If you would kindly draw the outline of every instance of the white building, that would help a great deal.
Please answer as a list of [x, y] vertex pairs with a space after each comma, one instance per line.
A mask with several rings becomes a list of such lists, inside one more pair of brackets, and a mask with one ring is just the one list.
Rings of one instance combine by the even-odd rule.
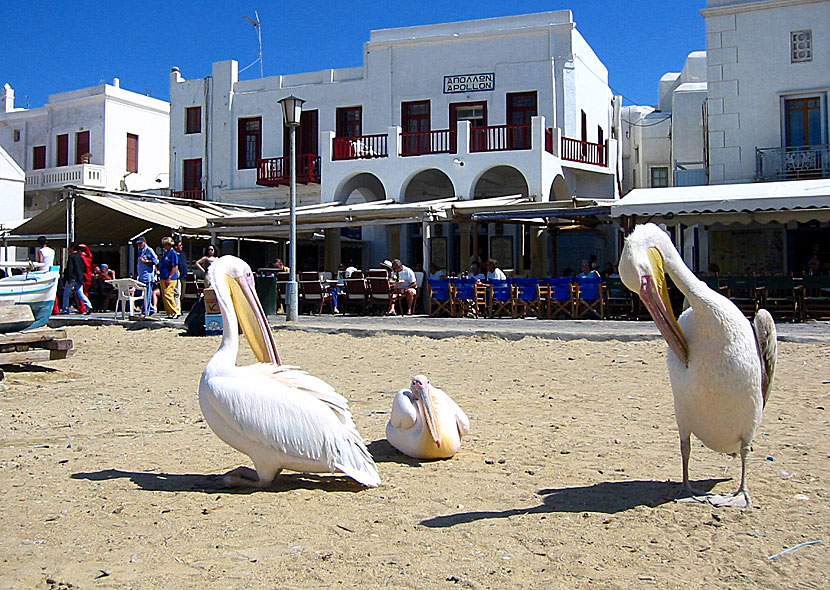
[[[13, 228], [24, 219], [24, 193], [25, 173], [9, 154], [0, 146], [0, 235], [4, 234], [6, 229]], [[13, 247], [8, 248], [0, 247], [0, 261], [10, 261], [16, 259]]]
[[15, 107], [15, 91], [6, 83], [2, 90], [2, 104], [0, 108], [0, 144], [26, 172], [25, 215], [31, 217], [57, 201], [64, 186], [68, 184], [112, 190], [142, 190], [163, 188], [168, 185], [169, 139], [169, 103], [120, 88], [117, 78], [114, 83], [50, 95], [48, 105], [29, 109]]
[[[617, 195], [617, 100], [607, 84], [607, 70], [577, 30], [569, 9], [545, 13], [374, 31], [364, 48], [364, 63], [358, 67], [240, 81], [236, 61], [218, 61], [207, 79], [185, 79], [176, 67], [171, 74], [170, 162], [171, 186], [187, 196], [273, 207], [286, 206], [288, 194], [287, 137], [278, 100], [292, 94], [305, 99], [302, 123], [297, 133], [299, 204], [375, 201], [416, 202], [448, 197], [471, 199], [520, 194], [538, 201], [569, 200], [573, 197], [614, 199]], [[374, 264], [385, 257], [400, 256], [411, 263], [420, 260], [418, 227], [366, 227], [360, 236], [367, 244], [360, 264]], [[465, 269], [471, 246], [470, 223], [449, 227], [445, 263], [453, 270]], [[520, 227], [503, 228], [490, 224], [478, 229], [485, 256], [489, 251], [489, 238], [502, 233], [514, 237], [508, 268], [518, 268], [524, 241]], [[615, 242], [598, 233], [574, 240], [577, 258], [615, 248]], [[327, 244], [337, 251], [326, 256], [327, 267], [341, 258], [336, 238], [326, 231]]]
[[[654, 192], [635, 189], [612, 208], [612, 216], [655, 220], [685, 231], [674, 234], [688, 264], [701, 272], [712, 262], [725, 274], [802, 274], [810, 254], [817, 250], [827, 272], [830, 255], [830, 143], [828, 136], [828, 92], [830, 80], [830, 0], [710, 0], [702, 14], [706, 21], [706, 76], [700, 73], [698, 52], [691, 54], [677, 87], [671, 89], [671, 112], [666, 121], [649, 126], [668, 110], [663, 87], [673, 85], [671, 74], [661, 80], [660, 104], [656, 111], [646, 107], [626, 107], [623, 119], [637, 124], [622, 123], [627, 143], [624, 148], [625, 188], [655, 188]], [[711, 185], [698, 191], [670, 188], [701, 184]], [[699, 107], [704, 91], [706, 100], [702, 116]], [[685, 115], [678, 117], [681, 102]]]

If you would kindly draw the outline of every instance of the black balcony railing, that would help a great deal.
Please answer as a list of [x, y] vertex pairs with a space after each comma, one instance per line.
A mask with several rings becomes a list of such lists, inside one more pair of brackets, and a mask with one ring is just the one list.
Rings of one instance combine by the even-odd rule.
[[756, 148], [756, 181], [774, 181], [830, 178], [830, 145], [822, 145], [776, 147], [770, 148]]

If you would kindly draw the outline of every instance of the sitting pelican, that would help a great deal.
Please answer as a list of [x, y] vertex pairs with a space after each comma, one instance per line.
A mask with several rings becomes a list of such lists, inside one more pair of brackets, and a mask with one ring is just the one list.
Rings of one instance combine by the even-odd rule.
[[[729, 299], [712, 290], [687, 267], [665, 232], [652, 223], [635, 228], [626, 240], [619, 264], [620, 277], [627, 288], [639, 295], [669, 346], [667, 361], [680, 440], [683, 484], [681, 495], [692, 495], [685, 500], [707, 501], [716, 506], [750, 507], [751, 502], [746, 485], [746, 460], [755, 432], [760, 424], [774, 374], [777, 353], [776, 330], [771, 316], [766, 310], [760, 309], [751, 323]], [[707, 495], [691, 490], [688, 475], [691, 433], [712, 450], [733, 455], [740, 454], [742, 471], [739, 489], [732, 495]], [[668, 274], [687, 299], [689, 306], [676, 322], [670, 305], [663, 264]]]
[[[250, 268], [244, 261], [232, 256], [223, 256], [211, 264], [208, 272], [223, 318], [223, 335], [220, 347], [208, 363], [202, 375], [199, 390], [200, 407], [207, 423], [220, 439], [250, 457], [256, 469], [241, 467], [226, 474], [224, 480], [227, 485], [267, 487], [283, 469], [305, 472], [340, 472], [371, 488], [380, 484], [377, 468], [354, 424], [347, 400], [325, 382], [293, 367], [281, 366], [273, 335], [254, 289], [254, 279]], [[259, 363], [245, 367], [236, 367], [239, 324]]]
[[416, 375], [412, 380], [410, 389], [400, 389], [394, 399], [386, 434], [388, 442], [402, 453], [415, 458], [428, 459], [437, 459], [450, 458], [460, 449], [462, 436], [468, 434], [470, 429], [469, 419], [457, 404], [443, 391], [432, 386], [425, 375]]

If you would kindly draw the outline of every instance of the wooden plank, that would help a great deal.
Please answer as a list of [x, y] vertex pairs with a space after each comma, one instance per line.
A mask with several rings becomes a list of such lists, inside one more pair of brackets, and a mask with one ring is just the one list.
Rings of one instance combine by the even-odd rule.
[[21, 364], [46, 361], [50, 360], [52, 351], [44, 349], [38, 349], [22, 352], [18, 352], [0, 353], [0, 365], [13, 364]]
[[12, 330], [24, 328], [34, 322], [34, 317], [31, 308], [27, 305], [18, 305], [8, 301], [0, 301], [0, 326], [6, 326], [6, 330]]
[[9, 344], [24, 343], [31, 343], [56, 339], [65, 339], [67, 335], [65, 329], [56, 329], [43, 327], [28, 331], [15, 332], [4, 334], [0, 334], [0, 346]]
[[69, 350], [73, 349], [73, 341], [70, 339], [55, 339], [53, 340], [31, 343], [30, 346], [39, 348], [43, 348], [51, 350]]

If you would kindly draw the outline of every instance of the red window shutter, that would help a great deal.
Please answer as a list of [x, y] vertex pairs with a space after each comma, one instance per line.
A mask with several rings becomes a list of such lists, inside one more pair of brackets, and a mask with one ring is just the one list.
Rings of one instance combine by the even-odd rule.
[[201, 133], [201, 106], [186, 107], [186, 126], [185, 133], [188, 134]]
[[76, 132], [76, 146], [75, 163], [78, 164], [82, 163], [82, 156], [90, 152], [90, 136], [89, 131]]
[[138, 135], [127, 133], [127, 157], [126, 168], [127, 172], [138, 173]]
[[68, 134], [62, 134], [57, 136], [57, 143], [56, 166], [68, 166], [68, 161], [69, 138]]
[[202, 159], [187, 159], [183, 161], [183, 190], [194, 190], [201, 189], [202, 163]]
[[34, 146], [33, 149], [33, 169], [42, 169], [46, 168], [46, 146]]

